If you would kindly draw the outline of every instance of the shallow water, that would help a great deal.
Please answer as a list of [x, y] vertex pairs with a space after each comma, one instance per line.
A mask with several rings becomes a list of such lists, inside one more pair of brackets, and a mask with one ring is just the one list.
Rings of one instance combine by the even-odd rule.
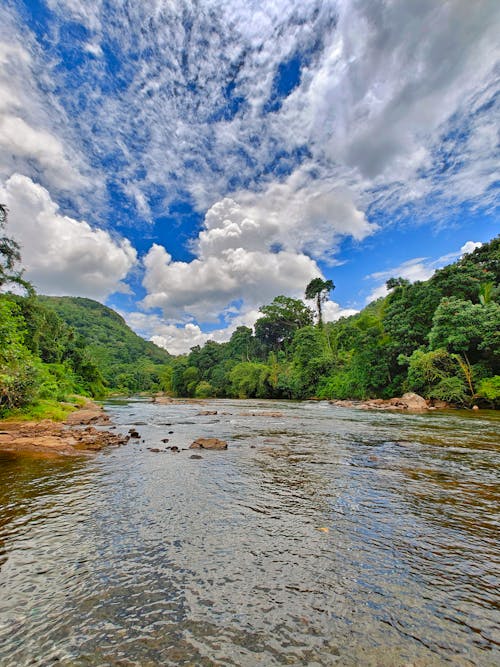
[[[410, 415], [349, 410], [322, 403], [223, 400], [158, 406], [144, 401], [109, 403], [108, 410], [121, 432], [136, 427], [142, 439], [87, 460], [42, 461], [4, 456], [0, 459], [0, 665], [241, 665], [413, 665], [499, 665], [500, 661], [499, 418], [493, 413], [466, 414], [457, 412]], [[227, 452], [201, 451], [202, 459], [191, 459], [191, 451], [152, 453], [146, 447], [187, 446], [198, 436], [220, 437], [230, 442]], [[248, 415], [267, 411], [282, 412], [282, 417]], [[199, 416], [200, 410], [218, 410], [218, 415]]]

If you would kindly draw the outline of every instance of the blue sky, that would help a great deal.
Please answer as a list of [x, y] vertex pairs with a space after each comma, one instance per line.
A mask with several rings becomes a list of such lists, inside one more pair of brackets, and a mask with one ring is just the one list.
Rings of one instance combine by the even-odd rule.
[[498, 104], [500, 8], [498, 2], [451, 0], [447, 3], [367, 0], [312, 1], [182, 0], [7, 0], [0, 8], [0, 200], [10, 206], [9, 233], [21, 242], [26, 273], [41, 293], [89, 296], [117, 308], [136, 331], [177, 353], [211, 338], [225, 341], [238, 324], [253, 325], [259, 308], [280, 293], [300, 298], [310, 278], [321, 275], [337, 285], [325, 310], [330, 320], [354, 312], [384, 292], [385, 279], [395, 274], [414, 280], [428, 278], [434, 270], [498, 234]]

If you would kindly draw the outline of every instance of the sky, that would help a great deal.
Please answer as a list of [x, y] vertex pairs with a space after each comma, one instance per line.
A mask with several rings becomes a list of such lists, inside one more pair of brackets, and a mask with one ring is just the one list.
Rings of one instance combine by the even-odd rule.
[[136, 332], [178, 355], [209, 339], [225, 342], [238, 325], [253, 326], [261, 307], [280, 294], [302, 299], [307, 282], [318, 275], [336, 284], [323, 314], [330, 320], [352, 314], [385, 293], [385, 281], [393, 275], [419, 281], [500, 233], [498, 206], [500, 35], [499, 0], [307, 0], [2, 0], [0, 7], [0, 202], [10, 207], [7, 233], [21, 244], [25, 275], [41, 294], [92, 297], [118, 310]]

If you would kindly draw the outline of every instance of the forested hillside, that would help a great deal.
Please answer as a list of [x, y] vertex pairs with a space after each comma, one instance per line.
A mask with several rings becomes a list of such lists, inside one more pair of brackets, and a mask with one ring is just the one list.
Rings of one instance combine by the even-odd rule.
[[52, 401], [66, 401], [74, 395], [84, 395], [100, 398], [111, 392], [133, 393], [139, 391], [157, 391], [164, 388], [163, 377], [170, 354], [137, 336], [117, 313], [99, 303], [87, 299], [38, 297], [33, 294], [22, 296], [7, 293], [0, 295], [0, 414], [5, 414], [10, 410]]
[[171, 357], [167, 351], [145, 340], [133, 332], [118, 313], [98, 302], [89, 299], [76, 297], [53, 297], [41, 296], [40, 302], [52, 310], [84, 340], [88, 354], [97, 365], [108, 387], [117, 388], [131, 392], [157, 389], [161, 388], [164, 365], [171, 361]]
[[445, 400], [460, 405], [471, 405], [474, 401], [491, 407], [500, 405], [500, 316], [499, 293], [500, 265], [500, 239], [496, 238], [455, 263], [437, 271], [429, 281], [412, 283], [396, 277], [388, 281], [389, 295], [372, 303], [357, 315], [322, 325], [320, 314], [321, 300], [331, 289], [330, 281], [318, 286], [315, 300], [309, 284], [305, 295], [315, 303], [316, 315], [301, 301], [282, 296], [260, 309], [262, 314], [253, 329], [239, 326], [228, 343], [207, 342], [203, 347], [193, 347], [190, 354], [176, 358], [172, 366], [171, 391], [180, 396], [222, 396], [304, 398], [310, 397], [358, 399], [395, 396], [409, 390], [429, 398]]

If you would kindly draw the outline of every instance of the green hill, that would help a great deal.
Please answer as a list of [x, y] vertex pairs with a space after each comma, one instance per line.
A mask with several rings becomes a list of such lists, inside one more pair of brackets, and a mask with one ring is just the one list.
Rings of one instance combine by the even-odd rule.
[[54, 311], [68, 325], [82, 337], [93, 362], [97, 365], [108, 387], [130, 391], [150, 390], [160, 388], [162, 372], [166, 364], [170, 363], [172, 357], [167, 351], [142, 338], [132, 331], [121, 316], [110, 308], [90, 299], [77, 297], [55, 297], [39, 296], [39, 300]]

